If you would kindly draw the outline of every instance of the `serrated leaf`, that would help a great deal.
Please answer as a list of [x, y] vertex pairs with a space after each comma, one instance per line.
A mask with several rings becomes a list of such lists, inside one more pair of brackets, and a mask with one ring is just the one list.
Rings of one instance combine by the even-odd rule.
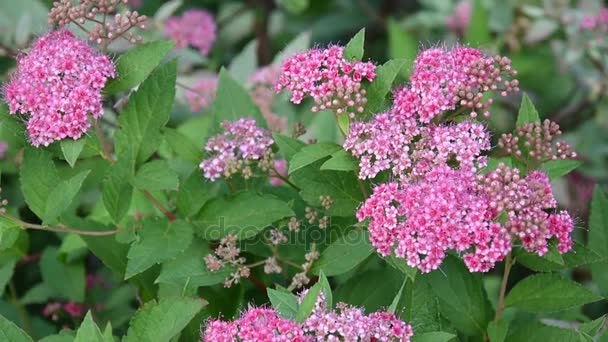
[[243, 118], [252, 118], [256, 120], [258, 126], [263, 128], [267, 127], [266, 123], [259, 109], [255, 104], [246, 90], [237, 82], [232, 78], [227, 70], [223, 68], [219, 72], [218, 86], [214, 106], [214, 124], [211, 130], [217, 130], [221, 122], [226, 121], [234, 121]]
[[387, 96], [391, 91], [393, 83], [399, 72], [403, 69], [406, 64], [406, 59], [396, 59], [394, 60], [390, 60], [376, 69], [376, 77], [372, 83], [367, 88], [367, 97], [368, 101], [365, 106], [365, 114], [369, 116], [371, 114], [376, 114], [385, 109], [387, 102]]
[[204, 179], [200, 171], [197, 168], [180, 186], [177, 196], [176, 206], [178, 211], [183, 215], [187, 217], [190, 217], [194, 215], [210, 200], [218, 195], [220, 184], [216, 182], [210, 182]]
[[0, 340], [4, 341], [17, 342], [33, 342], [34, 340], [15, 324], [7, 319], [2, 315], [0, 315]]
[[29, 208], [41, 219], [45, 218], [45, 213], [48, 197], [53, 190], [61, 180], [49, 153], [41, 149], [35, 149], [27, 147], [24, 151], [24, 159], [20, 171], [20, 175], [21, 189]]
[[412, 342], [446, 342], [450, 341], [456, 337], [456, 335], [446, 332], [440, 331], [435, 332], [428, 332], [420, 334], [416, 334], [411, 338]]
[[339, 150], [331, 155], [331, 158], [326, 161], [321, 165], [320, 169], [323, 170], [346, 171], [354, 171], [358, 169], [358, 163], [356, 159], [350, 154], [344, 150]]
[[475, 46], [483, 46], [491, 42], [490, 29], [489, 16], [481, 0], [472, 0], [472, 10], [470, 22], [468, 28], [466, 35], [466, 41]]
[[553, 160], [545, 162], [541, 165], [540, 169], [552, 180], [554, 180], [560, 177], [564, 176], [568, 174], [577, 168], [582, 164], [580, 161], [574, 160]]
[[128, 259], [125, 280], [146, 270], [156, 264], [173, 258], [188, 248], [192, 241], [193, 234], [192, 227], [184, 221], [178, 220], [170, 223], [165, 219], [157, 219], [151, 218], [143, 221], [138, 240], [132, 244], [127, 255]]
[[417, 269], [409, 266], [404, 259], [391, 255], [391, 256], [386, 257], [385, 259], [389, 265], [398, 270], [404, 273], [407, 277], [413, 281], [415, 281], [415, 280], [417, 273]]
[[137, 46], [121, 56], [116, 63], [118, 79], [110, 80], [104, 90], [104, 94], [109, 95], [128, 90], [136, 86], [149, 76], [152, 70], [157, 67], [164, 57], [171, 51], [175, 44], [173, 41], [154, 41]]
[[133, 177], [133, 166], [131, 160], [127, 158], [121, 158], [116, 164], [112, 165], [103, 181], [102, 196], [102, 200], [105, 208], [114, 222], [118, 224], [129, 210], [133, 192], [133, 187], [131, 184], [131, 180]]
[[351, 61], [361, 61], [363, 57], [364, 53], [365, 29], [366, 28], [362, 28], [347, 44], [344, 49], [343, 55], [346, 60]]
[[197, 164], [203, 159], [203, 154], [201, 148], [194, 143], [189, 138], [179, 131], [175, 129], [169, 128], [164, 128], [163, 131], [165, 140], [176, 154], [183, 159], [191, 162]]
[[332, 290], [327, 277], [322, 270], [319, 273], [319, 277], [318, 281], [321, 285], [321, 292], [324, 294], [325, 298], [326, 307], [330, 310], [333, 309], [333, 295]]
[[318, 144], [307, 145], [303, 147], [290, 159], [289, 164], [289, 174], [290, 174], [315, 162], [324, 158], [325, 158], [342, 149], [342, 147], [336, 144], [330, 143], [316, 143]]
[[199, 214], [195, 216], [193, 223], [195, 224], [195, 232], [200, 236], [207, 240], [218, 240], [229, 235], [234, 235], [240, 239], [252, 238], [264, 229], [280, 219], [293, 216], [295, 214], [288, 205], [283, 201], [271, 195], [261, 195], [251, 192], [243, 192], [230, 197], [222, 197], [211, 200], [202, 208]]
[[273, 134], [273, 139], [278, 147], [280, 152], [283, 156], [285, 160], [289, 160], [307, 144], [297, 139], [289, 137], [277, 133]]
[[[589, 238], [588, 246], [595, 251], [606, 260], [608, 260], [608, 198], [598, 185], [594, 190], [593, 196], [591, 204], [589, 224]], [[600, 263], [591, 266], [593, 280], [599, 287], [601, 292], [604, 296], [608, 296], [608, 261]]]
[[258, 44], [256, 39], [253, 39], [246, 45], [240, 53], [233, 58], [228, 68], [229, 73], [233, 79], [241, 84], [245, 84], [248, 82], [249, 78], [256, 70], [258, 65], [257, 56], [257, 48]]
[[40, 269], [43, 280], [59, 297], [73, 301], [83, 303], [85, 296], [85, 271], [83, 262], [73, 263], [64, 263], [59, 260], [58, 255], [58, 250], [54, 247], [47, 247], [43, 253], [40, 260]]
[[488, 324], [487, 331], [488, 337], [490, 342], [504, 342], [506, 338], [509, 327], [509, 323], [502, 320], [493, 321]]
[[124, 342], [168, 341], [178, 334], [195, 316], [206, 304], [204, 300], [196, 298], [163, 298], [159, 302], [151, 301], [145, 304], [135, 315], [131, 321]]
[[48, 197], [45, 210], [44, 221], [49, 224], [54, 224], [58, 222], [57, 218], [68, 208], [78, 193], [85, 179], [89, 174], [91, 170], [86, 170], [77, 174], [68, 180], [65, 180], [59, 183], [50, 193]]
[[142, 165], [137, 172], [134, 180], [134, 184], [138, 189], [151, 191], [170, 190], [177, 190], [179, 185], [178, 175], [170, 167], [167, 161], [163, 160], [154, 160]]
[[326, 276], [333, 276], [345, 273], [351, 270], [373, 253], [373, 248], [369, 242], [369, 238], [367, 232], [353, 230], [342, 236], [328, 246], [321, 254], [320, 258], [313, 263], [312, 273], [318, 273], [322, 271]]
[[5, 217], [0, 216], [0, 251], [4, 251], [12, 247], [18, 240], [21, 229], [19, 225]]
[[520, 106], [516, 123], [518, 127], [528, 123], [534, 123], [540, 121], [539, 114], [533, 103], [526, 93], [524, 93], [522, 99]]
[[321, 283], [317, 283], [307, 290], [308, 291], [302, 300], [298, 309], [295, 320], [298, 323], [302, 323], [309, 317], [312, 312], [317, 301], [319, 295], [321, 291]]
[[505, 300], [505, 307], [515, 307], [519, 309], [531, 312], [550, 312], [566, 310], [572, 308], [603, 299], [579, 284], [575, 282], [565, 279], [558, 275], [554, 274], [541, 274], [528, 277], [517, 283], [514, 287], [508, 294]]
[[162, 139], [161, 130], [168, 121], [175, 97], [175, 87], [177, 68], [177, 60], [173, 60], [156, 68], [142, 84], [136, 92], [130, 96], [129, 102], [119, 117], [120, 130], [115, 133], [115, 140], [116, 152], [119, 158], [131, 158], [138, 164], [148, 159], [158, 148]]
[[597, 335], [601, 330], [601, 328], [605, 325], [608, 315], [604, 315], [590, 322], [582, 323], [578, 330], [581, 332], [593, 337]]
[[85, 137], [77, 140], [67, 139], [62, 140], [60, 144], [63, 155], [68, 164], [73, 168], [85, 144]]
[[277, 311], [280, 316], [286, 319], [294, 320], [298, 311], [298, 300], [296, 296], [291, 293], [267, 288], [268, 297], [271, 303], [273, 308]]
[[80, 326], [76, 332], [76, 336], [73, 342], [105, 342], [104, 338], [100, 330], [93, 320], [92, 316], [90, 311], [88, 311], [85, 317]]

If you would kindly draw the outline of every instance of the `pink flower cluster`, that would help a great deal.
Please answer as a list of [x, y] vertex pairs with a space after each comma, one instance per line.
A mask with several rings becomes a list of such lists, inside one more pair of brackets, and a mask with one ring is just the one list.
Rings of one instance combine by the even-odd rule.
[[86, 133], [90, 126], [88, 114], [92, 115], [95, 120], [103, 114], [101, 92], [108, 79], [116, 76], [114, 65], [109, 58], [96, 52], [86, 43], [67, 31], [56, 31], [45, 35], [35, 42], [29, 53], [18, 57], [17, 71], [3, 90], [11, 114], [20, 114], [28, 116], [27, 129], [31, 144], [37, 147], [41, 145], [47, 146], [53, 142], [69, 138], [76, 140]]
[[472, 6], [470, 0], [460, 0], [454, 9], [452, 14], [446, 18], [446, 25], [448, 29], [462, 37], [465, 35], [470, 23], [472, 11]]
[[205, 178], [214, 181], [223, 176], [228, 178], [237, 173], [241, 173], [246, 178], [253, 176], [253, 171], [252, 167], [256, 166], [267, 173], [273, 162], [273, 157], [271, 147], [274, 142], [270, 134], [265, 130], [257, 127], [254, 119], [240, 119], [233, 122], [226, 121], [222, 123], [224, 133], [213, 137], [209, 139], [205, 147], [205, 151], [209, 154], [209, 158], [203, 160], [200, 164], [200, 168], [203, 170]]
[[303, 342], [324, 341], [410, 341], [413, 334], [412, 327], [397, 319], [393, 314], [385, 312], [378, 312], [367, 316], [361, 309], [338, 304], [338, 311], [332, 312], [327, 311], [323, 295], [320, 295], [310, 317], [302, 324], [297, 324], [289, 320], [280, 318], [274, 310], [261, 308], [251, 308], [237, 320], [232, 322], [226, 322], [218, 320], [209, 321], [205, 329], [202, 333], [203, 342], [222, 342], [287, 341]]
[[258, 107], [267, 123], [270, 130], [274, 132], [285, 132], [287, 129], [287, 118], [278, 115], [273, 112], [273, 104], [276, 95], [274, 91], [274, 87], [279, 77], [279, 69], [273, 65], [269, 65], [259, 69], [250, 77], [249, 82], [251, 85], [251, 98]]
[[330, 110], [337, 114], [347, 114], [352, 118], [358, 113], [362, 112], [367, 101], [366, 92], [362, 87], [362, 80], [373, 81], [376, 77], [374, 64], [370, 62], [349, 62], [343, 56], [344, 48], [339, 46], [333, 46], [326, 49], [312, 49], [304, 53], [298, 54], [290, 58], [283, 63], [280, 76], [275, 88], [277, 93], [285, 89], [292, 93], [291, 100], [294, 104], [299, 104], [307, 96], [311, 96], [315, 103], [312, 108], [312, 112]]
[[580, 29], [584, 31], [599, 30], [608, 30], [608, 8], [602, 8], [597, 15], [588, 15], [583, 18], [580, 23]]
[[198, 49], [201, 55], [207, 56], [213, 45], [216, 39], [216, 24], [212, 15], [207, 11], [196, 9], [186, 11], [181, 17], [172, 17], [167, 20], [165, 24], [164, 31], [167, 36], [176, 42], [176, 48], [185, 48], [188, 46], [192, 46]]
[[192, 112], [196, 113], [200, 112], [205, 109], [209, 108], [213, 103], [215, 99], [218, 85], [218, 77], [215, 75], [206, 75], [199, 80], [192, 88], [187, 90], [185, 96], [188, 103]]

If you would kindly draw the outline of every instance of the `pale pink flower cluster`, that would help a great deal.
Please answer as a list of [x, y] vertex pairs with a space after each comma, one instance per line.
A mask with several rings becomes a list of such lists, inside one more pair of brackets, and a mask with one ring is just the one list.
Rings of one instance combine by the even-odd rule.
[[164, 31], [167, 36], [176, 42], [176, 47], [181, 49], [191, 46], [197, 48], [202, 56], [207, 56], [216, 40], [217, 31], [216, 24], [212, 15], [206, 11], [198, 9], [192, 9], [187, 11], [180, 17], [172, 17], [167, 20], [165, 24]]
[[21, 114], [27, 117], [27, 130], [31, 144], [37, 147], [41, 145], [47, 146], [53, 142], [69, 138], [76, 140], [86, 133], [90, 126], [88, 114], [92, 115], [95, 120], [103, 114], [101, 92], [108, 79], [116, 76], [114, 65], [108, 57], [98, 53], [81, 40], [68, 31], [55, 31], [45, 35], [35, 42], [30, 52], [18, 57], [17, 71], [5, 87], [4, 95], [12, 114]]
[[602, 8], [597, 15], [588, 15], [584, 17], [581, 21], [579, 25], [581, 30], [586, 31], [597, 30], [601, 30], [605, 31], [608, 30], [608, 8]]
[[286, 60], [281, 67], [281, 73], [275, 87], [277, 93], [285, 89], [291, 92], [291, 103], [300, 104], [304, 97], [309, 96], [314, 100], [315, 104], [312, 108], [312, 112], [330, 110], [337, 114], [347, 114], [352, 118], [358, 113], [362, 113], [367, 102], [366, 91], [362, 87], [362, 80], [373, 81], [376, 77], [374, 64], [370, 62], [348, 61], [343, 56], [344, 48], [339, 46], [332, 46], [325, 49], [312, 49], [304, 53], [298, 54]]
[[469, 27], [472, 11], [472, 6], [470, 0], [460, 0], [454, 9], [453, 13], [446, 18], [446, 25], [449, 30], [457, 34], [461, 37], [465, 35]]
[[361, 309], [340, 304], [337, 311], [327, 311], [323, 294], [320, 294], [312, 313], [304, 323], [298, 324], [287, 319], [281, 318], [274, 309], [256, 308], [251, 308], [237, 320], [232, 322], [226, 322], [218, 320], [210, 320], [202, 334], [203, 342], [221, 342], [288, 341], [310, 342], [317, 341], [396, 341], [409, 342], [413, 334], [411, 326], [396, 318], [394, 314], [383, 312], [377, 312], [367, 316]]
[[272, 107], [275, 97], [274, 86], [278, 80], [279, 76], [279, 70], [275, 65], [270, 65], [261, 68], [251, 75], [249, 82], [252, 88], [251, 91], [251, 96], [253, 101], [257, 105], [268, 125], [269, 130], [276, 132], [285, 132], [287, 129], [287, 118], [275, 114]]
[[280, 160], [275, 160], [274, 163], [274, 167], [270, 172], [270, 177], [269, 181], [271, 185], [275, 187], [284, 185], [284, 181], [280, 178], [277, 176], [283, 177], [287, 177], [288, 169], [287, 161], [282, 159]]
[[216, 96], [218, 85], [218, 77], [215, 75], [206, 75], [199, 80], [192, 88], [187, 90], [185, 94], [186, 100], [188, 103], [192, 112], [197, 113], [213, 105]]
[[264, 129], [257, 127], [255, 120], [243, 118], [233, 122], [225, 121], [222, 123], [223, 133], [210, 138], [205, 146], [205, 150], [208, 154], [208, 158], [204, 160], [200, 163], [200, 167], [203, 171], [204, 177], [212, 181], [216, 180], [222, 176], [228, 178], [237, 173], [241, 174], [246, 178], [253, 176], [253, 168], [256, 167], [267, 173], [273, 162], [273, 155], [271, 147], [274, 142], [270, 134]]

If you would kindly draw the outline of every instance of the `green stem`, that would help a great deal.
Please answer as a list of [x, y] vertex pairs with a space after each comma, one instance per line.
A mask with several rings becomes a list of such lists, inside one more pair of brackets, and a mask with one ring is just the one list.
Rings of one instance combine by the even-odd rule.
[[61, 225], [55, 226], [57, 227], [42, 225], [34, 224], [22, 221], [7, 214], [0, 214], [2, 216], [12, 221], [18, 225], [23, 229], [29, 229], [36, 230], [49, 231], [61, 233], [70, 233], [79, 235], [92, 236], [106, 236], [115, 235], [119, 231], [118, 229], [109, 231], [86, 231], [74, 229]]
[[501, 284], [499, 296], [498, 300], [498, 304], [494, 320], [497, 321], [499, 320], [501, 315], [504, 310], [504, 303], [507, 285], [510, 272], [513, 265], [515, 261], [511, 254], [508, 254], [505, 261], [505, 266]]

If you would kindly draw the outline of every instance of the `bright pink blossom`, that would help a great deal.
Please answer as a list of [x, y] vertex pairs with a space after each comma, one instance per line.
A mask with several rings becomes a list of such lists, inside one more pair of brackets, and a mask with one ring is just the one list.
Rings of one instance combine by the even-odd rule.
[[21, 114], [27, 117], [27, 130], [31, 144], [37, 147], [41, 145], [47, 146], [53, 142], [69, 138], [76, 140], [86, 133], [90, 126], [88, 114], [97, 120], [103, 113], [101, 91], [109, 78], [115, 78], [115, 67], [109, 58], [96, 52], [85, 42], [67, 31], [55, 31], [45, 35], [36, 41], [29, 53], [19, 56], [17, 62], [17, 71], [3, 90], [11, 114]]
[[83, 316], [85, 311], [85, 306], [82, 304], [71, 302], [70, 302], [63, 305], [63, 310], [69, 315], [74, 318], [79, 318]]
[[192, 46], [198, 49], [201, 55], [207, 56], [216, 39], [216, 24], [212, 15], [207, 11], [196, 9], [187, 10], [181, 17], [172, 17], [167, 20], [165, 24], [164, 31], [167, 36], [176, 42], [176, 48], [185, 48], [188, 46]]

